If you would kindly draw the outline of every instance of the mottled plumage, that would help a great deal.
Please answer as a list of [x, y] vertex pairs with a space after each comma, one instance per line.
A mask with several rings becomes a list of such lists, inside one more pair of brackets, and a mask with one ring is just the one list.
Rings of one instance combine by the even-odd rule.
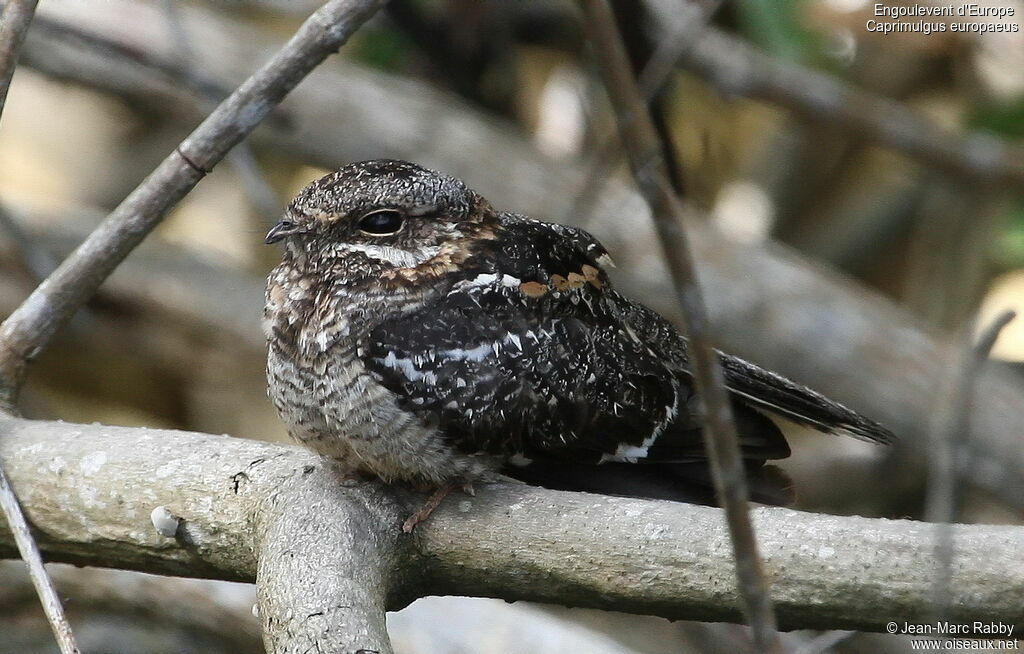
[[[663, 317], [615, 292], [605, 272], [609, 255], [591, 235], [581, 230], [497, 211], [460, 181], [405, 162], [382, 160], [352, 164], [311, 184], [291, 203], [282, 222], [268, 234], [268, 242], [285, 241], [284, 259], [269, 276], [265, 322], [269, 348], [268, 373], [270, 395], [293, 436], [317, 451], [382, 478], [437, 486], [490, 479], [500, 472], [548, 486], [672, 499], [709, 501], [709, 482], [685, 340]], [[821, 395], [735, 357], [722, 354], [727, 384], [733, 395], [742, 446], [756, 500], [781, 503], [789, 498], [783, 480], [763, 463], [789, 455], [786, 441], [767, 413], [824, 431], [888, 443], [890, 432]]]

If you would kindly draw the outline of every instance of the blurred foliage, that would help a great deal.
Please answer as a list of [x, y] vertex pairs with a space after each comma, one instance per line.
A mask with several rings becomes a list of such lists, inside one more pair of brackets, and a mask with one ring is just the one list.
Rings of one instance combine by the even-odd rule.
[[[1018, 197], [1009, 202], [1003, 216], [996, 222], [999, 227], [992, 248], [992, 260], [997, 272], [1001, 272], [1024, 267], [1024, 199]], [[983, 104], [974, 108], [964, 121], [967, 128], [987, 132], [1006, 139], [1017, 140], [1024, 138], [1024, 95], [1009, 101]], [[1024, 157], [1024, 146], [1020, 149]]]
[[1005, 226], [995, 242], [994, 257], [1001, 270], [1024, 268], [1024, 202], [1018, 201], [1011, 206], [1003, 223]]
[[738, 21], [745, 36], [774, 56], [802, 63], [810, 63], [823, 61], [820, 36], [805, 27], [804, 21], [807, 11], [808, 0], [736, 0], [731, 5], [737, 16]]
[[1012, 101], [983, 107], [976, 109], [966, 122], [968, 128], [987, 131], [997, 135], [1013, 139], [1021, 139], [1024, 135], [1024, 95]]
[[354, 60], [380, 70], [390, 72], [405, 69], [414, 55], [414, 45], [404, 34], [390, 26], [372, 24], [366, 26], [355, 35], [348, 46], [348, 55]]

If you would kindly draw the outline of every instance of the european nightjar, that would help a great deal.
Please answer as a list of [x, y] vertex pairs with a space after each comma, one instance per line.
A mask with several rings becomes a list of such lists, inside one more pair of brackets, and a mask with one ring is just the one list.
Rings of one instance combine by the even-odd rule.
[[[698, 502], [713, 500], [684, 338], [662, 316], [615, 291], [604, 269], [611, 262], [605, 249], [586, 231], [497, 210], [458, 180], [403, 161], [379, 160], [351, 164], [310, 184], [298, 195], [265, 240], [285, 243], [283, 260], [269, 276], [265, 312], [270, 396], [293, 437], [319, 452], [377, 477], [439, 487], [508, 475], [549, 487]], [[755, 501], [785, 504], [790, 495], [785, 479], [764, 462], [788, 456], [789, 446], [770, 416], [779, 416], [817, 430], [881, 442], [893, 440], [890, 431], [815, 392], [736, 357], [721, 354]]]

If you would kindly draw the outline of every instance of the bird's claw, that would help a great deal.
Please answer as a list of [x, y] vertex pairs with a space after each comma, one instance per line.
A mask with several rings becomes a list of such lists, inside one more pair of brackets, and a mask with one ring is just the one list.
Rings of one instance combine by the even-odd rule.
[[461, 488], [463, 491], [472, 496], [476, 494], [471, 483], [455, 483], [453, 484], [448, 484], [437, 489], [430, 495], [419, 510], [404, 521], [402, 527], [402, 533], [411, 533], [418, 524], [428, 519], [433, 512], [450, 493], [457, 488]]

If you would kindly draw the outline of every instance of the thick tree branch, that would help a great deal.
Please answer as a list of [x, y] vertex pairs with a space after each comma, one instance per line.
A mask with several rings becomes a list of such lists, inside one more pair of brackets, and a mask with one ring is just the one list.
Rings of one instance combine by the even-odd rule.
[[[314, 641], [327, 651], [355, 652], [361, 649], [389, 652], [382, 621], [392, 573], [400, 574], [401, 565], [381, 557], [402, 551], [396, 544], [401, 511], [379, 488], [346, 489], [325, 462], [304, 451], [241, 440], [172, 432], [107, 428], [82, 435], [81, 449], [63, 450], [58, 441], [41, 436], [41, 424], [11, 419], [0, 424], [1, 459], [17, 470], [40, 464], [24, 457], [38, 455], [47, 461], [53, 478], [41, 484], [15, 476], [43, 545], [61, 542], [50, 558], [181, 575], [257, 582], [267, 652], [305, 652]], [[150, 524], [152, 511], [159, 506], [178, 519], [177, 529], [164, 536]], [[50, 506], [37, 513], [32, 508], [46, 495]], [[23, 436], [37, 444], [18, 451]], [[0, 539], [8, 547], [7, 532]]]
[[775, 618], [755, 535], [748, 511], [748, 493], [736, 426], [721, 366], [713, 342], [702, 291], [693, 260], [690, 242], [683, 224], [683, 210], [673, 188], [664, 148], [630, 66], [625, 48], [606, 0], [583, 0], [589, 37], [604, 81], [604, 86], [614, 109], [622, 145], [629, 158], [635, 180], [650, 209], [663, 256], [668, 265], [681, 311], [684, 333], [688, 339], [694, 377], [702, 409], [703, 434], [717, 497], [724, 509], [734, 551], [742, 607], [751, 627], [755, 646], [760, 652], [779, 651]]
[[347, 39], [381, 4], [381, 0], [331, 0], [309, 18], [282, 49], [239, 87], [190, 135], [160, 165], [97, 229], [0, 327], [0, 405], [13, 406], [27, 363], [70, 318], [74, 311], [92, 295], [102, 282], [173, 206], [197, 184], [230, 149], [256, 127], [272, 108], [314, 68], [343, 44]]
[[[423, 594], [457, 594], [531, 600], [698, 620], [739, 620], [729, 537], [718, 508], [558, 492], [516, 485], [483, 486], [475, 498], [452, 497], [410, 537], [397, 535], [414, 497], [404, 504], [380, 484], [343, 485], [322, 460], [299, 448], [185, 432], [15, 420], [0, 421], [0, 452], [48, 558], [80, 564], [121, 567], [166, 574], [252, 581], [260, 569], [259, 585], [308, 584], [317, 601], [299, 605], [310, 614], [323, 610], [375, 640], [379, 634], [371, 617], [382, 597], [390, 611]], [[818, 515], [767, 507], [754, 512], [780, 623], [785, 628], [835, 628], [881, 630], [888, 621], [914, 621], [928, 605], [932, 586], [932, 526], [926, 523]], [[957, 525], [952, 528], [955, 548], [951, 621], [1000, 620], [1024, 629], [1018, 599], [1024, 588], [1024, 570], [1017, 559], [1024, 544], [1023, 527]], [[278, 556], [265, 539], [279, 535], [297, 539], [296, 552], [308, 553], [312, 542], [320, 543], [321, 569], [341, 576], [333, 589], [318, 585], [329, 580], [267, 578], [310, 568], [311, 562], [257, 564], [263, 556]], [[175, 539], [159, 535], [150, 523], [150, 511], [162, 505], [182, 520]], [[366, 599], [370, 610], [360, 616], [335, 609], [339, 597], [361, 583], [369, 586], [346, 598], [354, 607]], [[10, 533], [1, 529], [0, 554], [13, 554]], [[306, 537], [287, 524], [308, 519]], [[263, 621], [280, 606], [261, 602]]]
[[356, 494], [343, 488], [335, 475], [324, 474], [324, 465], [304, 464], [301, 475], [321, 475], [309, 483], [289, 484], [267, 499], [255, 530], [259, 535], [257, 584], [259, 608], [268, 654], [302, 653], [312, 651], [348, 653], [368, 652], [391, 653], [384, 617], [391, 589], [403, 577], [403, 564], [396, 555], [411, 548], [407, 539], [399, 543], [400, 530], [395, 526], [395, 505], [380, 493]]

